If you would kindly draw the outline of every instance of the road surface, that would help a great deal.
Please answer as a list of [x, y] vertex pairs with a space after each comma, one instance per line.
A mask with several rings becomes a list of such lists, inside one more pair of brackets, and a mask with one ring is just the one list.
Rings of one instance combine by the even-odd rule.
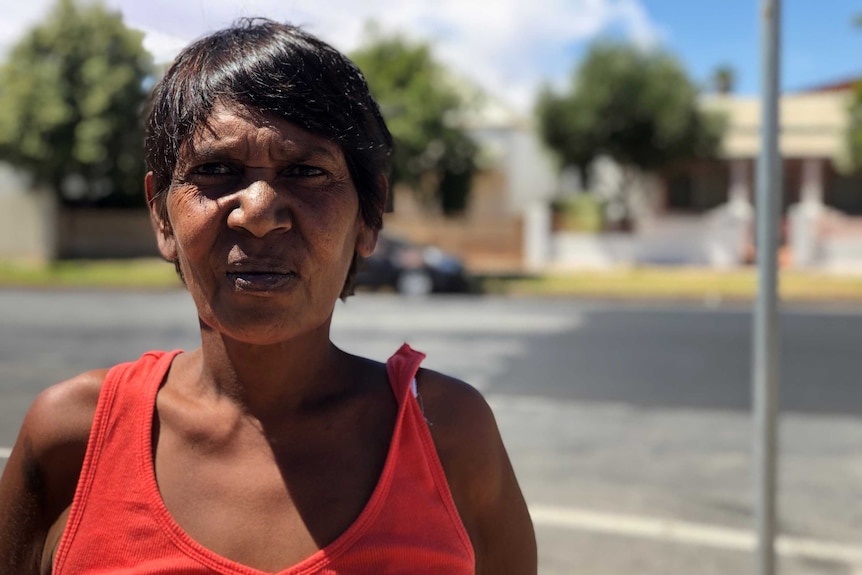
[[[750, 387], [751, 310], [744, 306], [710, 307], [687, 304], [627, 304], [559, 299], [476, 297], [418, 298], [363, 294], [337, 306], [332, 338], [346, 350], [383, 360], [405, 340], [430, 355], [425, 365], [461, 377], [481, 389], [494, 410], [533, 515], [539, 540], [541, 574], [645, 575], [753, 573]], [[782, 574], [862, 574], [862, 385], [859, 381], [862, 310], [849, 308], [790, 308], [782, 314], [780, 466], [780, 566]], [[2, 467], [27, 406], [42, 388], [83, 370], [131, 359], [151, 348], [195, 347], [198, 332], [193, 307], [185, 292], [35, 291], [0, 291], [0, 463]]]

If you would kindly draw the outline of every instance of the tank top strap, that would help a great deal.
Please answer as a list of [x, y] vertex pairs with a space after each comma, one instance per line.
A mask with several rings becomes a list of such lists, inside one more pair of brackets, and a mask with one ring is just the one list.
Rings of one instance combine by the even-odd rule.
[[[115, 365], [106, 375], [104, 385], [109, 396], [113, 400], [107, 405], [97, 408], [97, 414], [104, 408], [106, 418], [109, 414], [113, 424], [120, 423], [138, 428], [142, 425], [148, 429], [155, 403], [155, 398], [174, 359], [182, 350], [171, 351], [147, 351], [136, 361]], [[118, 417], [122, 417], [122, 421], [117, 421]]]
[[[116, 483], [106, 482], [98, 483], [97, 472], [105, 476], [106, 471], [100, 463], [106, 461], [118, 461], [135, 462], [150, 453], [140, 453], [139, 440], [154, 406], [153, 400], [173, 359], [181, 350], [171, 352], [153, 351], [145, 353], [136, 361], [117, 364], [108, 370], [101, 388], [80, 476], [77, 485], [68, 521], [59, 543], [54, 561], [53, 573], [65, 573], [67, 560], [74, 541], [79, 538], [79, 533], [93, 490], [111, 489], [115, 487], [133, 493], [140, 493], [141, 474], [139, 465], [116, 465], [108, 468], [108, 473], [121, 478]], [[119, 436], [129, 438], [118, 445], [110, 439]]]
[[405, 342], [388, 360], [386, 364], [388, 378], [394, 394], [398, 400], [400, 405], [406, 396], [411, 393], [411, 389], [415, 389], [413, 383], [421, 363], [425, 359], [426, 354], [413, 349]]

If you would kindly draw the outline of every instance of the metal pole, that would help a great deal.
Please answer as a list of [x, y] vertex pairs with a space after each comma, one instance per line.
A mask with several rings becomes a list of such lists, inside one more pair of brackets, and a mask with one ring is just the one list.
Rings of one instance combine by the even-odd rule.
[[779, 244], [778, 223], [781, 206], [781, 162], [778, 137], [779, 129], [780, 0], [761, 0], [762, 38], [762, 111], [761, 146], [757, 172], [756, 236], [758, 271], [758, 293], [754, 318], [754, 354], [753, 369], [755, 493], [756, 499], [755, 517], [757, 537], [756, 561], [758, 575], [774, 575], [775, 571], [777, 427], [778, 375], [778, 290], [777, 255]]

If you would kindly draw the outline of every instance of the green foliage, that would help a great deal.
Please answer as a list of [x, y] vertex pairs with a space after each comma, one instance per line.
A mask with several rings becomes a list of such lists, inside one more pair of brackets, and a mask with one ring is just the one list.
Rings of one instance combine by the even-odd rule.
[[862, 82], [858, 82], [854, 85], [852, 93], [849, 99], [848, 112], [848, 120], [845, 137], [846, 143], [845, 156], [839, 159], [839, 166], [842, 172], [853, 172], [862, 170]]
[[[848, 120], [845, 132], [845, 146], [842, 154], [835, 158], [838, 169], [844, 173], [852, 173], [862, 170], [862, 81], [854, 83], [853, 90], [849, 98], [849, 103], [847, 108]], [[857, 28], [862, 28], [862, 14], [855, 14], [851, 21], [852, 25]]]
[[723, 130], [723, 118], [705, 113], [699, 108], [697, 90], [677, 61], [668, 54], [658, 51], [645, 52], [624, 44], [601, 43], [593, 46], [573, 76], [571, 85], [565, 94], [557, 94], [547, 90], [540, 96], [537, 108], [540, 130], [547, 144], [558, 153], [563, 165], [577, 167], [585, 177], [589, 165], [598, 155], [606, 155], [620, 164], [648, 172], [658, 170], [677, 161], [711, 156], [716, 152]]
[[142, 205], [143, 141], [140, 113], [146, 94], [144, 85], [150, 71], [151, 59], [142, 44], [143, 34], [126, 28], [119, 13], [111, 12], [100, 3], [79, 4], [72, 0], [59, 0], [46, 20], [31, 30], [13, 49], [0, 70], [0, 158], [30, 174], [35, 183], [51, 187], [67, 204]]
[[351, 56], [366, 78], [373, 94], [380, 105], [395, 142], [391, 185], [402, 182], [412, 187], [427, 204], [437, 206], [447, 215], [456, 214], [466, 207], [475, 166], [476, 146], [463, 128], [461, 120], [466, 107], [465, 100], [453, 86], [447, 73], [434, 59], [428, 45], [412, 43], [398, 36], [383, 37], [374, 32], [370, 41]]
[[713, 71], [711, 82], [711, 87], [713, 91], [719, 94], [729, 94], [733, 92], [736, 86], [737, 76], [733, 67], [727, 64], [722, 64]]
[[594, 194], [586, 193], [580, 193], [560, 199], [552, 203], [551, 207], [554, 220], [554, 227], [559, 230], [567, 230], [594, 233], [601, 231], [603, 224], [603, 204]]

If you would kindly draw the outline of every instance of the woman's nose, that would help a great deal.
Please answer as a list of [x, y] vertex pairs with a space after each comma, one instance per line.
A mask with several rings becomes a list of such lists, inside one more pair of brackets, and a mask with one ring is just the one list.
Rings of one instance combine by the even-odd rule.
[[244, 189], [238, 192], [238, 201], [231, 211], [228, 216], [228, 226], [235, 228], [242, 228], [257, 237], [262, 237], [274, 231], [287, 231], [292, 226], [290, 209], [287, 194], [276, 189], [265, 180], [259, 179], [252, 182]]

